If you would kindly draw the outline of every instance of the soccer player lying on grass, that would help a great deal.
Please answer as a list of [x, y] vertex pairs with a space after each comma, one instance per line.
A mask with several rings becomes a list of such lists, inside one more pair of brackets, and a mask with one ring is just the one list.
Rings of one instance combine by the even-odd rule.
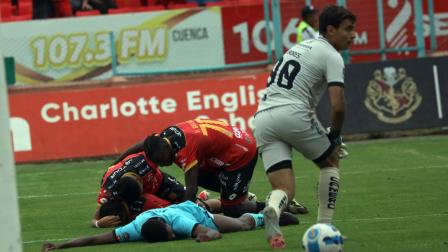
[[[180, 239], [194, 238], [198, 242], [203, 242], [215, 240], [221, 238], [221, 233], [251, 230], [264, 224], [263, 214], [245, 214], [237, 218], [228, 217], [223, 215], [212, 214], [203, 208], [190, 201], [187, 201], [179, 204], [174, 204], [165, 208], [153, 209], [142, 213], [132, 222], [122, 227], [117, 228], [111, 232], [101, 234], [77, 239], [60, 244], [44, 243], [42, 247], [42, 251], [46, 251], [74, 247], [87, 246], [125, 242], [137, 241], [158, 242]], [[279, 221], [284, 225], [298, 224], [298, 220], [292, 215], [284, 215], [284, 219]]]
[[144, 152], [141, 152], [127, 156], [115, 164], [109, 167], [103, 176], [101, 183], [101, 188], [98, 197], [98, 204], [92, 223], [92, 227], [113, 227], [121, 224], [120, 219], [116, 216], [106, 216], [99, 219], [99, 212], [100, 206], [110, 201], [121, 200], [127, 203], [129, 210], [130, 216], [134, 217], [145, 210], [164, 207], [183, 201], [185, 190], [184, 186], [172, 176], [159, 170], [155, 164], [148, 160]]
[[[114, 220], [109, 223], [111, 227], [115, 227], [124, 225], [135, 219], [139, 215], [135, 213], [141, 213], [151, 209], [160, 208], [166, 207], [173, 204], [162, 205], [155, 207], [154, 198], [157, 203], [159, 201], [155, 195], [149, 194], [143, 194], [139, 199], [129, 206], [124, 202], [118, 199], [109, 201], [101, 205], [98, 211], [98, 218], [105, 221]], [[221, 213], [221, 203], [219, 199], [203, 199], [198, 197], [198, 201], [195, 203], [213, 213]]]

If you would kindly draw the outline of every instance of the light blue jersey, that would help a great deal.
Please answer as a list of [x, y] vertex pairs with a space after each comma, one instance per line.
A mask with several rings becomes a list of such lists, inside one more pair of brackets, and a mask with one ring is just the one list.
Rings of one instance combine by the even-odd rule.
[[175, 204], [165, 208], [153, 209], [144, 212], [137, 216], [135, 220], [125, 226], [115, 229], [114, 232], [116, 237], [119, 242], [136, 241], [144, 240], [141, 234], [141, 228], [146, 221], [152, 218], [162, 218], [172, 229], [175, 234], [176, 239], [191, 238], [193, 230], [198, 223], [204, 226], [218, 231], [217, 227], [214, 223], [212, 214], [190, 201], [187, 201], [179, 204]]

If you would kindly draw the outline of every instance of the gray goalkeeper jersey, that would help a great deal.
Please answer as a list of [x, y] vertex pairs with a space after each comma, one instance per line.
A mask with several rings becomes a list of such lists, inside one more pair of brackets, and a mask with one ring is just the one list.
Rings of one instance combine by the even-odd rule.
[[320, 36], [319, 38], [305, 41], [293, 47], [285, 53], [275, 66], [268, 80], [268, 84], [266, 91], [259, 104], [258, 111], [280, 106], [294, 104], [306, 113], [315, 108], [323, 95], [329, 84], [335, 83], [344, 84], [344, 63], [340, 54], [324, 37]]

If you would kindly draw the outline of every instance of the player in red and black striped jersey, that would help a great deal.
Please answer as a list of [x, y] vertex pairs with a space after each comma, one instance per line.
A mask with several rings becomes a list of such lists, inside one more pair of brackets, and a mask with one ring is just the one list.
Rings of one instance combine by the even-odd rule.
[[140, 152], [135, 154], [129, 155], [107, 169], [101, 181], [101, 188], [98, 197], [98, 206], [91, 226], [100, 227], [109, 227], [119, 225], [124, 221], [116, 216], [107, 216], [100, 218], [100, 207], [110, 201], [124, 201], [127, 205], [131, 219], [143, 211], [155, 208], [159, 208], [183, 201], [185, 190], [184, 186], [172, 176], [166, 173], [161, 172], [157, 165], [156, 165], [147, 158], [144, 152]]

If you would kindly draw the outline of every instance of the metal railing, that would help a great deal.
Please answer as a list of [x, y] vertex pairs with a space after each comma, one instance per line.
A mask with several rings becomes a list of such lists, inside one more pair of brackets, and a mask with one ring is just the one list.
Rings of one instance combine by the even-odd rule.
[[[436, 31], [434, 9], [434, 4], [433, 0], [405, 0], [405, 4], [412, 2], [413, 16], [413, 23], [415, 30], [414, 32], [416, 41], [414, 45], [398, 47], [388, 47], [386, 41], [385, 21], [384, 12], [383, 0], [377, 0], [376, 3], [378, 24], [377, 25], [380, 42], [378, 48], [368, 49], [351, 49], [342, 53], [346, 63], [349, 63], [352, 56], [361, 55], [379, 54], [382, 61], [388, 60], [388, 53], [412, 52], [416, 52], [417, 57], [425, 57], [427, 49], [425, 46], [424, 30], [423, 23], [423, 1], [425, 1], [428, 9], [430, 46], [429, 51], [433, 51], [437, 50]], [[274, 26], [274, 35], [279, 37], [279, 27], [281, 27], [281, 15], [289, 10], [282, 10], [278, 0], [272, 0], [271, 8], [272, 8]], [[349, 5], [357, 0], [329, 0], [327, 4], [335, 4], [345, 6]], [[275, 54], [276, 58], [281, 57], [284, 48], [275, 39]], [[305, 5], [313, 5], [313, 0], [306, 0]], [[265, 5], [269, 1], [265, 0]], [[358, 19], [364, 17], [358, 16]]]

